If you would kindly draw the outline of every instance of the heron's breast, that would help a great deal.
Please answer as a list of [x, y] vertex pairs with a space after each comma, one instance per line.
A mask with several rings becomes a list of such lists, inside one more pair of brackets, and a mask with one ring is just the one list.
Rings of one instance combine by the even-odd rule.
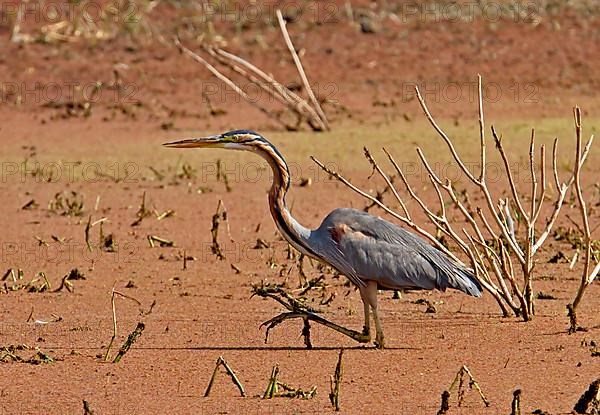
[[343, 239], [356, 239], [354, 240], [365, 239], [369, 237], [369, 236], [359, 231], [354, 230], [349, 226], [345, 224], [338, 224], [340, 225], [335, 225], [328, 228], [329, 233], [332, 239], [338, 244], [342, 243]]

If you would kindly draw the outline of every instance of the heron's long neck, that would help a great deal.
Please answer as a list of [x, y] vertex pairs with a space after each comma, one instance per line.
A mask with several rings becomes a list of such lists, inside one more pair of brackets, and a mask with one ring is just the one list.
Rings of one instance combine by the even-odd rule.
[[273, 172], [273, 182], [269, 192], [269, 203], [272, 216], [278, 228], [289, 243], [302, 253], [312, 256], [314, 256], [307, 243], [311, 231], [307, 228], [301, 225], [291, 214], [287, 208], [285, 201], [285, 197], [290, 185], [290, 174], [286, 162], [276, 149], [271, 145], [267, 143], [261, 143], [256, 146], [257, 150], [256, 152], [268, 162]]

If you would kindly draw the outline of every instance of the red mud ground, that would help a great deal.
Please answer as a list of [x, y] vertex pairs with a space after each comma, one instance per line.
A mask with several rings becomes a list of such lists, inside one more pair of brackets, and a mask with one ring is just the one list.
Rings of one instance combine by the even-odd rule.
[[[57, 359], [52, 364], [0, 363], [0, 413], [81, 413], [84, 399], [96, 414], [163, 413], [248, 414], [326, 413], [332, 411], [327, 395], [339, 348], [346, 347], [341, 398], [342, 413], [405, 414], [435, 414], [441, 397], [463, 363], [469, 367], [492, 405], [486, 409], [474, 392], [469, 392], [461, 409], [452, 395], [450, 414], [508, 414], [513, 390], [522, 388], [524, 414], [540, 408], [553, 414], [569, 413], [579, 396], [599, 374], [599, 357], [592, 357], [589, 342], [599, 340], [599, 284], [591, 286], [581, 306], [581, 321], [590, 331], [567, 335], [565, 309], [577, 287], [581, 265], [569, 272], [567, 264], [548, 264], [546, 260], [559, 250], [572, 257], [571, 247], [551, 240], [537, 267], [536, 290], [554, 296], [555, 300], [538, 300], [534, 322], [501, 317], [489, 293], [479, 300], [454, 292], [410, 293], [395, 301], [387, 291], [379, 295], [388, 348], [382, 351], [360, 346], [329, 330], [313, 326], [313, 350], [304, 349], [298, 321], [275, 327], [267, 344], [258, 324], [282, 311], [276, 302], [250, 297], [250, 284], [261, 281], [281, 282], [289, 269], [289, 285], [295, 286], [299, 271], [285, 258], [286, 244], [281, 241], [270, 218], [266, 198], [269, 176], [261, 162], [249, 155], [214, 152], [184, 152], [162, 149], [158, 144], [168, 139], [231, 127], [259, 129], [272, 138], [296, 169], [296, 178], [312, 177], [311, 187], [294, 186], [288, 199], [299, 221], [314, 228], [328, 211], [339, 206], [365, 207], [364, 201], [316, 171], [307, 155], [334, 162], [347, 176], [371, 189], [382, 185], [367, 181], [369, 170], [361, 156], [362, 146], [389, 145], [399, 157], [416, 162], [414, 155], [405, 153], [426, 129], [415, 102], [405, 96], [404, 82], [444, 86], [471, 83], [478, 72], [507, 92], [533, 84], [536, 101], [503, 97], [489, 106], [488, 119], [526, 127], [560, 115], [564, 120], [546, 122], [569, 132], [571, 107], [575, 101], [585, 108], [588, 133], [598, 119], [597, 76], [599, 28], [597, 15], [566, 10], [535, 25], [525, 22], [410, 22], [398, 27], [385, 18], [378, 34], [362, 34], [356, 23], [343, 20], [313, 25], [301, 19], [289, 25], [297, 48], [306, 48], [305, 65], [314, 82], [335, 82], [335, 98], [347, 111], [329, 106], [335, 129], [330, 135], [284, 134], [246, 103], [221, 97], [212, 102], [227, 113], [213, 118], [199, 96], [208, 83], [217, 84], [199, 67], [156, 40], [120, 38], [92, 47], [85, 43], [16, 45], [2, 41], [0, 75], [18, 86], [15, 94], [4, 95], [0, 111], [2, 151], [2, 247], [1, 270], [22, 268], [27, 282], [42, 270], [56, 289], [69, 269], [78, 268], [87, 279], [74, 281], [74, 291], [31, 293], [20, 290], [0, 294], [0, 346], [27, 344]], [[93, 106], [90, 117], [68, 116], [65, 108], [44, 107], [44, 86], [50, 82], [113, 83], [112, 65], [126, 62], [125, 82], [135, 87], [133, 102], [104, 97]], [[274, 28], [256, 25], [230, 41], [232, 48], [264, 66], [275, 65], [281, 79], [295, 80], [284, 46]], [[133, 301], [117, 300], [118, 348], [139, 320], [147, 324], [142, 336], [118, 365], [100, 360], [112, 333], [110, 294], [112, 287], [139, 300], [146, 311], [156, 301], [151, 314], [141, 315]], [[328, 293], [338, 293], [330, 305], [320, 307], [327, 318], [358, 330], [362, 324], [362, 305], [357, 292], [344, 286], [345, 279], [326, 274]], [[441, 92], [429, 97], [433, 108], [448, 121], [473, 126], [476, 103], [463, 96], [456, 104]], [[274, 364], [279, 364], [281, 381], [305, 389], [317, 386], [316, 398], [260, 400]], [[118, 252], [87, 251], [83, 232], [89, 214], [93, 219], [108, 218], [102, 230], [115, 236]], [[227, 208], [232, 242], [222, 225], [219, 236], [227, 259], [220, 261], [210, 252], [210, 221], [220, 198]], [[48, 211], [48, 202], [61, 191], [75, 191], [85, 199], [83, 217], [64, 216]], [[248, 397], [242, 399], [224, 373], [220, 374], [209, 398], [202, 397], [218, 356], [224, 356], [244, 384]], [[598, 180], [600, 156], [596, 145], [586, 171], [586, 192], [594, 209], [592, 224], [597, 225], [600, 196], [593, 186]], [[153, 215], [132, 228], [143, 191], [150, 209], [176, 211], [175, 216], [159, 221]], [[222, 159], [233, 189], [229, 193], [215, 175], [215, 160]], [[146, 235], [158, 235], [175, 241], [176, 248], [150, 248]], [[196, 169], [195, 178], [174, 178], [179, 157]], [[260, 34], [275, 52], [247, 48]], [[43, 173], [56, 172], [49, 184], [31, 174], [38, 163]], [[437, 313], [425, 313], [425, 306], [413, 303], [422, 297], [436, 303]], [[197, 258], [182, 271], [182, 251]], [[38, 93], [17, 95], [38, 81]], [[306, 265], [309, 278], [319, 276], [318, 268]], [[32, 198], [40, 205], [36, 209], [21, 209]], [[98, 244], [98, 225], [91, 230], [91, 243]], [[254, 250], [258, 237], [271, 247]], [[403, 132], [403, 142], [390, 138], [398, 130]], [[517, 142], [515, 157], [527, 150]], [[149, 165], [166, 176], [159, 180]], [[177, 15], [165, 5], [164, 16]], [[577, 210], [564, 207], [576, 219]], [[564, 215], [559, 225], [570, 226]], [[435, 143], [424, 150], [435, 153]], [[566, 164], [571, 152], [559, 160]]]

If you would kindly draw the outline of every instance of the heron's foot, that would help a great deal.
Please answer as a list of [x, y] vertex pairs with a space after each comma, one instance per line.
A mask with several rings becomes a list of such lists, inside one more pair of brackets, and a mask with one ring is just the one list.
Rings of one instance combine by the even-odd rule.
[[362, 334], [366, 336], [370, 336], [370, 328], [366, 326], [363, 326]]
[[383, 349], [385, 346], [384, 338], [383, 333], [377, 333], [375, 342], [374, 343], [376, 348], [379, 349]]

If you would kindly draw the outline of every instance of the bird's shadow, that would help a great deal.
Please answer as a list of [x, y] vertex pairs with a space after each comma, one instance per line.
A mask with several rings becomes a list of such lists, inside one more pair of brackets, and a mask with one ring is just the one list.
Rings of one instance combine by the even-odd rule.
[[[204, 346], [162, 347], [136, 347], [137, 350], [160, 350], [165, 351], [170, 350], [177, 351], [328, 351], [344, 349], [349, 350], [380, 351], [382, 349], [378, 349], [373, 346], [364, 346], [360, 345], [350, 346], [314, 346], [310, 348], [299, 346], [224, 346], [220, 346]], [[386, 347], [382, 350], [422, 350], [422, 348], [408, 347]]]
[[[266, 345], [262, 346], [208, 345], [204, 346], [200, 345], [196, 346], [139, 346], [135, 345], [134, 349], [140, 351], [310, 351], [338, 351], [341, 349], [363, 351], [407, 350], [418, 351], [429, 348], [423, 347], [411, 347], [407, 346], [403, 347], [398, 346], [394, 347], [386, 347], [383, 349], [379, 349], [372, 345], [334, 346], [313, 346], [311, 349], [304, 346], [272, 346]], [[93, 350], [104, 349], [105, 346], [98, 347], [92, 346], [77, 347], [69, 346], [52, 346], [51, 350], [67, 350], [72, 351], [73, 349], [82, 350]]]

